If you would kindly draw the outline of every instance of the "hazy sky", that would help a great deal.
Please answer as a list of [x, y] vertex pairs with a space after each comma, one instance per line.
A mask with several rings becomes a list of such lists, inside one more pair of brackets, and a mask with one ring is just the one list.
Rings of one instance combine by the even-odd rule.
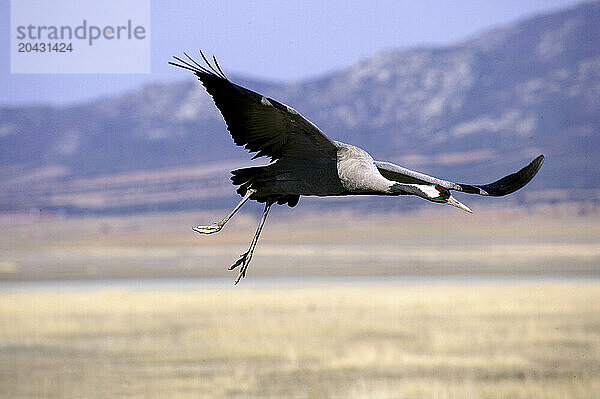
[[229, 75], [239, 74], [278, 81], [306, 79], [350, 65], [360, 59], [384, 50], [419, 46], [444, 45], [458, 42], [485, 30], [517, 21], [526, 17], [576, 5], [576, 0], [530, 0], [396, 1], [390, 0], [370, 2], [362, 0], [332, 1], [313, 0], [295, 1], [212, 1], [192, 0], [152, 1], [151, 17], [152, 74], [109, 75], [105, 74], [57, 75], [50, 74], [24, 75], [10, 73], [10, 9], [8, 0], [0, 0], [0, 49], [0, 105], [35, 103], [66, 104], [117, 93], [135, 88], [151, 81], [169, 81], [189, 79], [188, 75], [167, 65], [170, 56], [201, 48], [210, 54], [216, 54], [221, 65]]

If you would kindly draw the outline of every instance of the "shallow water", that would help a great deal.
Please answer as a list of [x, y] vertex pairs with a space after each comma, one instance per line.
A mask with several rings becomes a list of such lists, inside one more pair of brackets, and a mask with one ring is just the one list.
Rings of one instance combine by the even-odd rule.
[[464, 284], [468, 285], [493, 284], [503, 284], [563, 282], [575, 282], [595, 284], [600, 283], [600, 275], [556, 275], [449, 275], [373, 276], [278, 276], [271, 277], [259, 276], [254, 277], [250, 276], [240, 282], [237, 287], [233, 285], [234, 277], [168, 278], [93, 279], [50, 280], [5, 281], [0, 283], [0, 292], [39, 291], [80, 291], [113, 289], [128, 290], [194, 290], [206, 288], [275, 288], [283, 286], [289, 287], [358, 286], [388, 286], [444, 284]]

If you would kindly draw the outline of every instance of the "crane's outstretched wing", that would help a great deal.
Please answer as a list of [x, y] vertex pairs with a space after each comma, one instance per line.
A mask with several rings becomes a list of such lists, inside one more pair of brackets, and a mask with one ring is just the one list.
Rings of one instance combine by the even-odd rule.
[[410, 170], [388, 162], [375, 161], [375, 164], [382, 175], [387, 179], [409, 184], [436, 184], [451, 190], [461, 191], [467, 193], [489, 196], [503, 196], [515, 192], [527, 184], [536, 175], [544, 160], [544, 156], [540, 155], [528, 165], [517, 172], [504, 177], [492, 183], [483, 185], [475, 185], [459, 183], [455, 183]]
[[292, 108], [286, 105], [230, 82], [222, 70], [213, 55], [214, 67], [207, 59], [201, 51], [199, 52], [207, 66], [201, 65], [186, 54], [188, 61], [175, 57], [176, 62], [169, 62], [169, 64], [192, 71], [197, 76], [213, 99], [224, 119], [236, 145], [243, 146], [250, 152], [256, 152], [253, 159], [262, 156], [268, 156], [273, 160], [285, 157], [301, 157], [310, 159], [318, 157], [325, 157], [335, 159], [336, 149], [334, 142], [324, 135], [315, 125]]

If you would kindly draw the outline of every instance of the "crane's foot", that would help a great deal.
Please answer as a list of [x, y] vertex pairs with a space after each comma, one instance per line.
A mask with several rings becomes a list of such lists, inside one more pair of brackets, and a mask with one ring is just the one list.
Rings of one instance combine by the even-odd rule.
[[191, 228], [196, 232], [202, 234], [210, 234], [215, 233], [221, 230], [223, 226], [224, 225], [219, 222], [215, 222], [215, 223], [205, 226], [198, 226]]
[[234, 270], [236, 267], [241, 266], [238, 275], [234, 281], [234, 285], [237, 285], [241, 278], [244, 278], [253, 254], [253, 251], [250, 250], [245, 253], [241, 255], [239, 259], [233, 265], [229, 267], [229, 270]]

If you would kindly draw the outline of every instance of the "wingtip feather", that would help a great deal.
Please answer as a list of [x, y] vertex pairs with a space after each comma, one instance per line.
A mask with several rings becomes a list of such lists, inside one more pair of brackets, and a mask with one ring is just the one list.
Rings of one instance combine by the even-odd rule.
[[464, 193], [478, 194], [488, 196], [504, 196], [512, 193], [520, 189], [529, 183], [533, 179], [540, 169], [545, 159], [544, 155], [539, 155], [525, 167], [514, 173], [506, 176], [492, 183], [481, 185], [458, 184]]

